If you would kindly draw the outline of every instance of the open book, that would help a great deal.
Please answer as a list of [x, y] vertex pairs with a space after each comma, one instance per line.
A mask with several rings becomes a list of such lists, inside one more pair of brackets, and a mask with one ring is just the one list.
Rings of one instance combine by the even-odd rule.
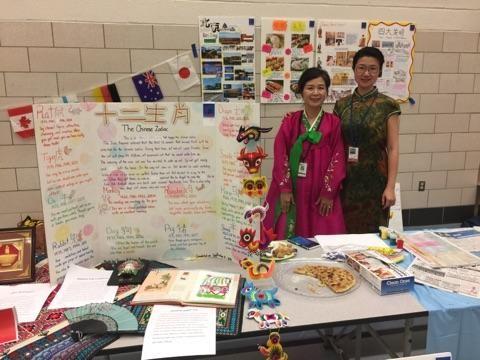
[[214, 307], [234, 307], [239, 285], [240, 275], [238, 274], [214, 272], [206, 270], [155, 269], [150, 272], [142, 284], [131, 302], [134, 305], [143, 304], [169, 303], [173, 304], [190, 305]]

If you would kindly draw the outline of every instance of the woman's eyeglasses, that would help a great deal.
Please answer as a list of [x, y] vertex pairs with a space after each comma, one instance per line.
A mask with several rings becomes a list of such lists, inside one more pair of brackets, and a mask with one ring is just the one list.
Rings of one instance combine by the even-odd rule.
[[355, 71], [362, 74], [368, 72], [373, 75], [378, 74], [379, 70], [379, 67], [375, 66], [358, 65], [355, 67]]

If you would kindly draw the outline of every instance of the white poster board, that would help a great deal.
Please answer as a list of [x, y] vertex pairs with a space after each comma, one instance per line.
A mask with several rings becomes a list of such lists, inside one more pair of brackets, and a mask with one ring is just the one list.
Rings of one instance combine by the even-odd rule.
[[[243, 216], [245, 207], [258, 205], [258, 200], [241, 194], [242, 179], [249, 174], [241, 162], [236, 159], [244, 144], [237, 142], [236, 138], [239, 127], [259, 124], [259, 105], [250, 103], [81, 103], [77, 104], [39, 104], [33, 106], [33, 110], [51, 282], [55, 283], [61, 280], [70, 264], [94, 265], [104, 260], [132, 258], [163, 259], [215, 254], [229, 258], [237, 246], [240, 229], [245, 221]], [[252, 225], [258, 232], [258, 223]]]
[[356, 87], [352, 66], [355, 53], [361, 48], [366, 46], [367, 42], [367, 26], [368, 22], [365, 20], [336, 20], [322, 19], [318, 21], [317, 35], [316, 60], [317, 66], [321, 67], [327, 71], [331, 78], [331, 87], [326, 102], [329, 103], [334, 103], [341, 98], [350, 95]]
[[370, 22], [368, 26], [368, 46], [372, 46], [380, 49], [385, 57], [385, 62], [383, 68], [382, 75], [377, 81], [377, 86], [379, 91], [399, 101], [407, 101], [409, 97], [409, 86], [412, 76], [413, 55], [414, 45], [415, 25], [412, 23], [386, 22], [378, 21], [376, 22]]
[[262, 18], [261, 37], [261, 74], [260, 91], [261, 103], [301, 103], [302, 99], [300, 95], [296, 94], [296, 90], [299, 77], [304, 70], [314, 65], [314, 55], [315, 21], [308, 19]]
[[199, 16], [200, 52], [203, 100], [215, 102], [224, 101], [255, 100], [255, 23], [253, 17], [229, 17]]

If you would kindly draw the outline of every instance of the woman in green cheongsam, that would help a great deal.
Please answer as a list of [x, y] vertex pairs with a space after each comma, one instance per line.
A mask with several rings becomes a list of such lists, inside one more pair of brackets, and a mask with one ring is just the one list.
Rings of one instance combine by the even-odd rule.
[[395, 202], [395, 183], [398, 169], [399, 149], [399, 121], [400, 109], [395, 100], [379, 92], [375, 85], [377, 78], [381, 76], [384, 57], [379, 49], [371, 47], [364, 47], [356, 53], [353, 62], [354, 75], [357, 86], [353, 94], [337, 101], [333, 112], [341, 118], [347, 161], [347, 176], [343, 183], [342, 202], [347, 233], [368, 233], [377, 232], [379, 226], [387, 226], [390, 213], [389, 209]]

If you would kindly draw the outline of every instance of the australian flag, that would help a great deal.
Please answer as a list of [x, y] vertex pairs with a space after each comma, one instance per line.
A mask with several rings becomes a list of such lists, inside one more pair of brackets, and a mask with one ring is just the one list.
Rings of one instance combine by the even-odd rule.
[[150, 70], [146, 72], [132, 77], [132, 80], [135, 86], [139, 96], [142, 102], [154, 102], [163, 99], [163, 95], [160, 88], [154, 72]]

